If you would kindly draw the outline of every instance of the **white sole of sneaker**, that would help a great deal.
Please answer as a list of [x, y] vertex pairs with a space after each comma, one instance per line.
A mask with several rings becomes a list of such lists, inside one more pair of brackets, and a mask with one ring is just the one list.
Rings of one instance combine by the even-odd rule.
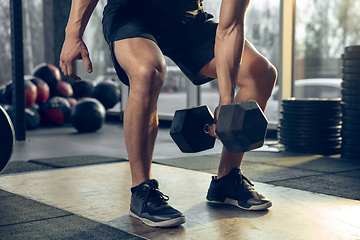
[[173, 219], [172, 219], [165, 221], [158, 222], [154, 222], [148, 219], [144, 218], [142, 218], [138, 216], [130, 211], [129, 212], [130, 216], [131, 216], [140, 220], [145, 224], [152, 227], [173, 227], [178, 226], [184, 223], [185, 223], [186, 219], [185, 217], [181, 217]]
[[209, 202], [219, 204], [232, 205], [244, 210], [256, 211], [263, 210], [270, 208], [272, 206], [272, 202], [267, 202], [263, 204], [257, 205], [252, 205], [251, 207], [247, 208], [239, 205], [237, 200], [226, 198], [224, 202], [216, 201], [212, 201], [208, 200]]

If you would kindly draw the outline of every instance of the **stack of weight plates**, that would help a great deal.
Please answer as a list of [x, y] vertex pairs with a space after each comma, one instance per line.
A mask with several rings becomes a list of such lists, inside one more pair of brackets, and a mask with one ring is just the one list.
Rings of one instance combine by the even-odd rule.
[[342, 57], [343, 59], [343, 71], [342, 94], [342, 106], [343, 120], [342, 127], [343, 125], [342, 134], [343, 141], [342, 146], [342, 157], [356, 159], [360, 159], [360, 89], [360, 46], [350, 46], [345, 48], [345, 52]]
[[286, 151], [326, 155], [340, 154], [342, 141], [341, 134], [341, 99], [302, 99], [290, 98], [292, 99], [283, 100], [282, 105], [283, 109], [279, 127], [279, 137], [280, 143], [284, 145]]

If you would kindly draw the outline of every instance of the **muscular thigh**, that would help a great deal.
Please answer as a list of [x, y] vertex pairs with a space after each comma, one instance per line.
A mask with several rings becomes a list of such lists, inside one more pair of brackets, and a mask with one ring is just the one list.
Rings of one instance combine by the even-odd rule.
[[145, 38], [137, 37], [135, 38], [130, 38], [119, 40], [114, 42], [114, 53], [116, 61], [115, 68], [119, 75], [119, 71], [124, 71], [129, 79], [130, 83], [135, 79], [143, 78], [141, 75], [151, 74], [152, 71], [156, 71], [161, 74], [165, 74], [165, 60], [163, 55], [157, 44], [153, 41]]
[[[239, 75], [237, 85], [241, 86], [242, 85], [246, 84], [246, 82], [256, 78], [255, 76], [261, 72], [261, 70], [269, 68], [269, 61], [262, 55], [258, 51], [250, 42], [246, 40], [245, 42], [242, 60], [240, 67]], [[217, 78], [216, 69], [216, 59], [214, 58], [199, 72], [202, 74], [210, 77]]]

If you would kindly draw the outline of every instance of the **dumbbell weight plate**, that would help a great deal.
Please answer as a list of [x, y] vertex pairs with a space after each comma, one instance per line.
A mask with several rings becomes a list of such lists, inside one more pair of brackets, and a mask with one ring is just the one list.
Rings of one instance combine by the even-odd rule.
[[289, 138], [295, 138], [303, 140], [312, 139], [316, 140], [320, 140], [332, 138], [338, 138], [342, 136], [340, 132], [333, 134], [310, 134], [312, 133], [306, 134], [299, 134], [295, 135], [292, 133], [290, 133], [282, 131], [280, 132], [279, 133], [280, 137]]
[[0, 108], [0, 174], [9, 161], [12, 155], [15, 143], [15, 135], [13, 126], [12, 122], [10, 118], [1, 105]]
[[360, 91], [360, 81], [342, 81], [341, 86], [343, 88], [358, 90]]
[[289, 124], [294, 124], [298, 125], [298, 124], [302, 125], [311, 126], [315, 126], [319, 125], [330, 126], [338, 125], [339, 121], [341, 121], [342, 114], [335, 117], [329, 116], [324, 117], [322, 118], [318, 117], [310, 118], [301, 118], [300, 116], [296, 117], [294, 116], [290, 116], [287, 114], [283, 114], [279, 121], [281, 124], [281, 122]]
[[342, 109], [345, 110], [343, 109], [348, 110], [348, 109], [351, 110], [360, 111], [360, 104], [353, 103], [343, 102], [342, 103]]
[[216, 133], [225, 147], [230, 152], [246, 152], [262, 146], [264, 142], [268, 124], [268, 122], [263, 112], [260, 108], [256, 101], [248, 101], [244, 102], [238, 102], [222, 106], [221, 108], [216, 126]]
[[351, 124], [355, 124], [355, 125], [360, 123], [359, 119], [353, 117], [343, 116], [342, 119], [342, 124], [344, 125]]
[[345, 47], [345, 51], [346, 53], [349, 52], [358, 52], [359, 55], [360, 53], [360, 45], [351, 45], [353, 46], [349, 46]]
[[333, 119], [340, 118], [342, 114], [341, 109], [338, 110], [333, 112], [321, 112], [315, 113], [299, 112], [291, 111], [293, 112], [287, 111], [281, 111], [282, 117], [284, 119], [290, 119], [288, 120], [296, 119], [300, 119], [306, 121], [316, 121], [318, 122], [322, 120], [322, 119], [326, 119], [328, 118]]
[[204, 127], [206, 124], [211, 125], [214, 123], [214, 120], [211, 112], [207, 106], [201, 106], [188, 109], [177, 110], [174, 115], [170, 131], [170, 134], [175, 143], [176, 143], [182, 152], [187, 153], [193, 153], [202, 151], [213, 148], [215, 143], [215, 138], [204, 132]]
[[343, 81], [359, 81], [360, 79], [360, 74], [342, 74], [342, 77]]
[[308, 133], [312, 134], [321, 135], [327, 135], [338, 134], [341, 130], [341, 124], [334, 126], [336, 125], [321, 126], [323, 125], [294, 125], [286, 124], [282, 123], [282, 124], [278, 126], [278, 130], [282, 132], [304, 134], [308, 134]]
[[342, 72], [346, 74], [360, 74], [360, 68], [356, 67], [342, 67]]
[[330, 125], [337, 125], [341, 120], [342, 115], [332, 118], [315, 118], [311, 119], [307, 118], [301, 118], [292, 116], [287, 114], [283, 114], [282, 118], [280, 118], [280, 123], [283, 121], [288, 122], [294, 124], [298, 124], [298, 123], [302, 124], [311, 125], [317, 125], [321, 124]]
[[360, 147], [358, 146], [349, 145], [345, 144], [342, 144], [342, 150], [343, 152], [347, 152], [356, 154], [360, 154]]
[[316, 102], [315, 101], [313, 105], [308, 104], [304, 105], [297, 104], [293, 104], [283, 103], [282, 105], [284, 109], [284, 110], [295, 111], [312, 112], [321, 110], [322, 111], [328, 111], [335, 110], [339, 108], [340, 108], [340, 99], [339, 97], [339, 101], [330, 105], [324, 104], [316, 104]]
[[360, 65], [360, 60], [345, 60], [347, 59], [343, 60], [343, 66], [350, 67], [359, 67]]
[[285, 132], [293, 133], [302, 132], [306, 132], [318, 135], [327, 135], [336, 134], [340, 132], [341, 130], [341, 125], [333, 126], [323, 126], [317, 125], [319, 126], [313, 125], [314, 126], [308, 125], [310, 126], [303, 125], [299, 126], [293, 125], [288, 125], [282, 124], [280, 127], [280, 131]]
[[[349, 96], [349, 95], [351, 96], [355, 95], [356, 96], [360, 94], [360, 88], [359, 90], [357, 89], [346, 88], [342, 88], [341, 91], [341, 93], [344, 97], [344, 95]], [[359, 80], [360, 82], [360, 79]]]
[[342, 110], [342, 115], [345, 116], [355, 118], [360, 118], [360, 110], [346, 109], [345, 106]]
[[346, 52], [342, 55], [342, 59], [360, 59], [360, 51], [356, 51], [352, 52]]
[[335, 104], [340, 100], [337, 98], [299, 98], [291, 97], [293, 98], [283, 99], [282, 101], [283, 103], [298, 104], [303, 105], [307, 104], [311, 106], [312, 106], [315, 104], [321, 104], [330, 105], [330, 106], [335, 103]]
[[300, 129], [291, 128], [283, 126], [280, 126], [279, 129], [280, 132], [284, 132], [287, 134], [293, 134], [294, 136], [299, 135], [306, 135], [310, 134], [317, 135], [328, 135], [337, 134], [341, 132], [341, 126], [334, 128], [329, 128], [320, 130], [318, 129], [310, 129], [306, 128]]
[[338, 141], [324, 141], [320, 142], [320, 139], [318, 142], [314, 141], [310, 141], [309, 139], [304, 140], [300, 139], [297, 140], [285, 138], [281, 136], [279, 138], [279, 142], [285, 145], [290, 146], [297, 146], [308, 147], [308, 148], [312, 147], [313, 148], [317, 148], [322, 147], [322, 148], [326, 147], [328, 148], [332, 148], [336, 146], [341, 145], [342, 140]]
[[359, 125], [353, 124], [344, 124], [342, 127], [343, 130], [346, 131], [356, 131], [360, 132], [360, 125], [358, 124]]
[[354, 96], [344, 95], [343, 94], [342, 99], [344, 102], [353, 103], [360, 103], [360, 96]]
[[300, 139], [295, 136], [290, 138], [286, 137], [280, 135], [280, 140], [281, 142], [285, 142], [289, 145], [300, 145], [317, 147], [318, 146], [336, 146], [342, 143], [342, 137], [332, 138], [327, 139], [325, 138], [321, 140], [317, 139], [305, 139], [307, 140]]
[[341, 131], [340, 131], [336, 133], [329, 134], [327, 133], [323, 134], [319, 133], [310, 133], [312, 132], [303, 133], [299, 134], [295, 132], [286, 132], [282, 131], [278, 133], [278, 137], [281, 138], [279, 137], [290, 139], [297, 139], [306, 141], [310, 139], [312, 142], [312, 140], [317, 141], [321, 141], [325, 139], [337, 138], [342, 137]]
[[315, 117], [318, 115], [335, 115], [340, 113], [341, 109], [341, 105], [339, 104], [340, 105], [335, 108], [324, 108], [320, 107], [311, 109], [312, 108], [304, 108], [298, 107], [294, 108], [294, 107], [283, 106], [283, 110], [282, 112], [294, 115], [296, 116], [301, 115], [301, 116], [304, 115], [309, 117], [313, 116]]
[[287, 118], [283, 118], [279, 119], [280, 124], [283, 125], [291, 125], [295, 127], [300, 126], [310, 126], [319, 127], [317, 126], [323, 127], [327, 127], [336, 126], [340, 124], [341, 124], [341, 117], [337, 117], [339, 118], [327, 118], [310, 120], [306, 119]]
[[318, 108], [316, 109], [323, 108], [331, 108], [335, 107], [339, 105], [340, 100], [339, 98], [331, 99], [316, 98], [308, 99], [295, 98], [291, 98], [289, 99], [285, 99], [282, 101], [282, 105], [285, 106], [293, 107], [298, 108], [296, 107], [305, 108]]
[[343, 139], [343, 144], [346, 145], [357, 147], [360, 147], [360, 139], [344, 138]]
[[356, 139], [360, 138], [360, 131], [351, 131], [344, 129], [342, 129], [341, 132], [342, 137], [345, 138], [349, 138]]

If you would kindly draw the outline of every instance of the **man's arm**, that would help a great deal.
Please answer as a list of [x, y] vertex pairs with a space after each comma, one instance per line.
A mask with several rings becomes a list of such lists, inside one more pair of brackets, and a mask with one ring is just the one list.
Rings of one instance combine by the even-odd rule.
[[220, 12], [220, 17], [216, 35], [215, 52], [216, 66], [217, 76], [219, 83], [220, 102], [219, 106], [232, 103], [234, 99], [234, 93], [237, 79], [245, 41], [244, 32], [245, 13], [249, 4], [249, 0], [222, 0]]
[[82, 37], [91, 15], [97, 4], [99, 0], [73, 0], [72, 3], [70, 14], [65, 32], [66, 35], [62, 50], [60, 57], [60, 66], [65, 76], [67, 76], [75, 80], [80, 80], [80, 77], [76, 75], [74, 69], [74, 65], [76, 60], [82, 59], [84, 63], [86, 69], [89, 73], [92, 72], [92, 64], [90, 60], [88, 51], [86, 46], [82, 39]]
[[245, 42], [244, 31], [245, 12], [246, 12], [250, 0], [222, 0], [220, 11], [220, 16], [216, 34], [215, 45], [215, 52], [216, 70], [219, 88], [219, 103], [214, 112], [214, 124], [209, 127], [209, 134], [214, 137], [218, 138], [215, 131], [217, 120], [221, 106], [233, 103], [236, 84], [237, 80]]

